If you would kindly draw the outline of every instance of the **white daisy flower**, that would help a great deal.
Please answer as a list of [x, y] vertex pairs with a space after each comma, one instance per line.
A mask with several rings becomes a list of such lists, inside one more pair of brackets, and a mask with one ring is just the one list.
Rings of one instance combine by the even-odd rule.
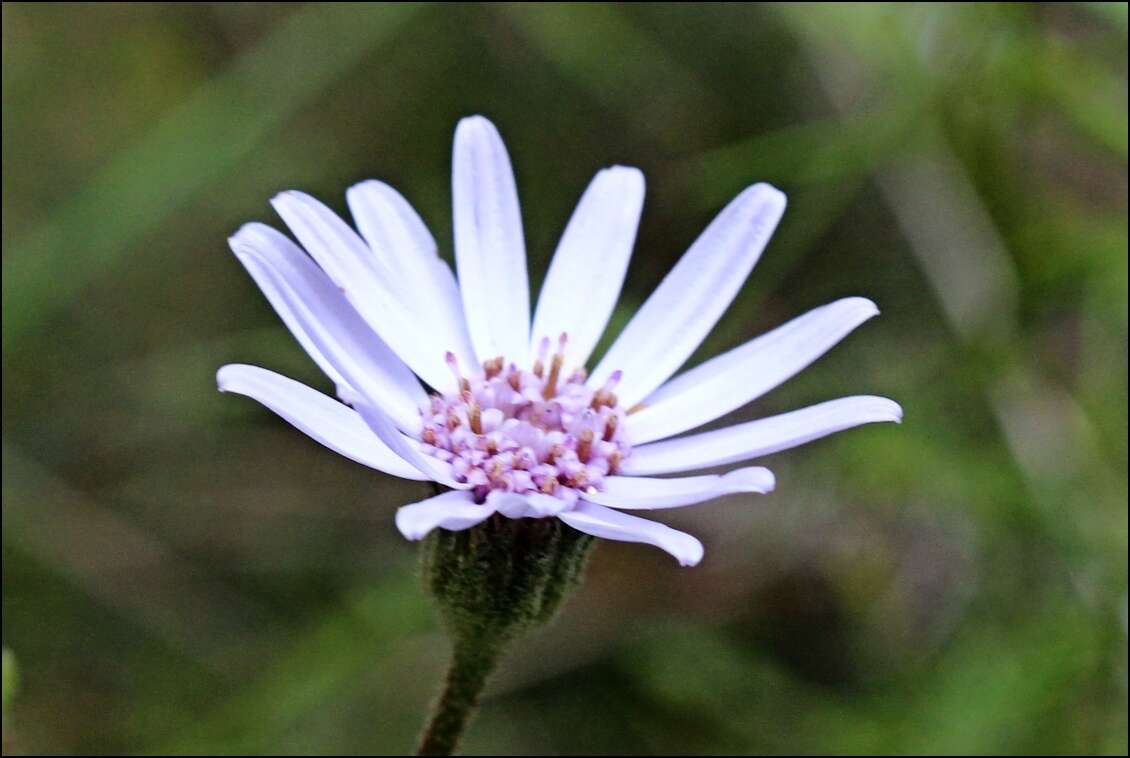
[[767, 493], [775, 487], [773, 473], [762, 467], [738, 468], [722, 475], [656, 477], [746, 461], [862, 424], [902, 419], [900, 406], [887, 398], [852, 396], [721, 429], [678, 437], [750, 402], [796, 374], [878, 311], [872, 301], [854, 296], [817, 308], [758, 338], [672, 378], [725, 312], [759, 258], [785, 209], [785, 195], [767, 184], [751, 185], [719, 213], [631, 320], [590, 375], [583, 368], [609, 321], [624, 280], [644, 198], [644, 178], [638, 169], [617, 166], [600, 171], [588, 186], [560, 240], [531, 321], [524, 237], [515, 182], [505, 145], [491, 121], [477, 115], [459, 122], [453, 154], [454, 232], [458, 282], [423, 222], [399, 192], [377, 180], [360, 183], [346, 193], [356, 230], [312, 196], [284, 191], [272, 203], [302, 247], [266, 224], [247, 224], [230, 239], [231, 247], [300, 344], [337, 387], [339, 401], [267, 369], [236, 364], [218, 370], [219, 389], [252, 397], [325, 446], [359, 463], [395, 476], [438, 483], [450, 491], [398, 509], [395, 522], [405, 537], [416, 541], [434, 529], [463, 530], [498, 514], [507, 518], [555, 518], [596, 537], [657, 545], [686, 566], [700, 562], [704, 547], [693, 536], [623, 511], [675, 508], [733, 493]]

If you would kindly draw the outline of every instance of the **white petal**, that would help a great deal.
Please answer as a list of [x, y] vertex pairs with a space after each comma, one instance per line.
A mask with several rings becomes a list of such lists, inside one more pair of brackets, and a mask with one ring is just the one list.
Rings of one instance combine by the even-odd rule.
[[373, 253], [394, 276], [397, 290], [410, 296], [400, 299], [428, 324], [429, 329], [446, 348], [454, 353], [462, 365], [470, 369], [478, 364], [466, 328], [459, 290], [450, 267], [438, 256], [436, 242], [419, 216], [404, 197], [387, 184], [374, 180], [369, 180], [353, 186], [347, 192], [347, 201], [359, 229]]
[[411, 431], [420, 426], [419, 406], [427, 401], [427, 396], [412, 373], [355, 312], [321, 270], [295, 245], [283, 235], [261, 223], [244, 226], [230, 241], [231, 247], [245, 267], [265, 292], [283, 304], [290, 317], [314, 347], [318, 356], [332, 366], [331, 378], [344, 381], [349, 387], [386, 408], [401, 428]]
[[650, 395], [644, 402], [645, 408], [629, 417], [627, 429], [634, 445], [672, 436], [709, 422], [756, 399], [798, 373], [827, 351], [863, 322], [877, 314], [879, 309], [866, 298], [854, 297], [840, 300], [813, 310], [760, 337], [756, 338], [677, 377]]
[[357, 233], [333, 211], [315, 198], [300, 191], [287, 191], [279, 194], [271, 200], [272, 205], [301, 244], [335, 282], [355, 283], [377, 278], [376, 273], [387, 274], [389, 270], [383, 261], [376, 257]]
[[612, 476], [604, 478], [604, 491], [583, 494], [585, 500], [614, 508], [627, 509], [657, 509], [672, 508], [695, 504], [725, 495], [740, 493], [768, 493], [774, 489], [775, 479], [771, 471], [760, 466], [734, 470], [723, 475], [710, 475], [669, 479], [622, 476]]
[[699, 469], [747, 460], [797, 446], [842, 430], [868, 423], [902, 421], [902, 408], [892, 400], [873, 396], [853, 396], [830, 401], [798, 410], [721, 429], [636, 447], [620, 467], [625, 475], [648, 475]]
[[437, 255], [437, 244], [422, 220], [405, 198], [391, 186], [376, 180], [366, 180], [350, 187], [346, 194], [347, 202], [357, 227], [372, 253], [389, 270], [400, 272], [404, 267], [413, 265], [417, 258]]
[[702, 544], [693, 536], [673, 529], [660, 523], [625, 514], [597, 504], [581, 501], [571, 510], [558, 515], [561, 520], [578, 530], [601, 538], [650, 544], [660, 548], [671, 554], [682, 566], [693, 566], [700, 562], [704, 553]]
[[406, 479], [421, 480], [426, 479], [418, 470], [388, 448], [368, 427], [355, 411], [325, 395], [296, 381], [265, 369], [248, 365], [233, 364], [222, 367], [217, 374], [217, 383], [220, 391], [237, 393], [257, 400], [313, 439], [344, 456], [364, 465]]
[[462, 119], [456, 130], [453, 155], [453, 213], [456, 259], [465, 316], [471, 339], [480, 362], [499, 356], [523, 366], [527, 361], [530, 319], [529, 295], [524, 238], [516, 186], [508, 154], [497, 130], [491, 122], [480, 115]]
[[570, 506], [570, 504], [558, 498], [542, 493], [534, 492], [521, 494], [494, 490], [487, 495], [487, 503], [491, 505], [501, 514], [511, 519], [522, 518], [540, 518], [557, 515]]
[[392, 420], [378, 406], [367, 403], [358, 403], [355, 408], [365, 423], [390, 449], [425, 475], [429, 479], [454, 489], [465, 490], [471, 487], [467, 484], [458, 483], [452, 478], [451, 465], [425, 454], [419, 449], [416, 441], [406, 436], [397, 429]]
[[644, 198], [644, 178], [639, 169], [618, 166], [600, 171], [584, 193], [564, 232], [546, 277], [537, 305], [531, 333], [531, 350], [544, 336], [555, 342], [563, 331], [569, 336], [566, 348], [566, 366], [583, 366], [603, 333], [619, 296], [634, 243]]
[[[306, 331], [289, 305], [290, 298], [276, 287], [272, 277], [261, 276], [256, 278], [253, 272], [256, 283], [284, 323], [306, 352], [326, 375], [338, 386], [338, 394], [343, 400], [356, 394], [329, 360], [322, 354]], [[228, 241], [234, 250], [238, 244], [258, 244], [268, 248], [277, 244], [293, 246], [293, 242], [262, 224], [247, 224]], [[278, 243], [276, 235], [285, 242]]]
[[594, 371], [590, 381], [591, 386], [601, 386], [616, 369], [624, 372], [617, 391], [621, 403], [629, 407], [639, 402], [669, 378], [697, 348], [731, 303], [760, 256], [784, 211], [786, 202], [784, 194], [766, 184], [757, 184], [744, 191], [722, 211], [692, 245], [631, 320]]
[[456, 384], [443, 358], [450, 347], [443, 342], [442, 335], [436, 335], [421, 324], [404, 302], [412, 293], [402, 292], [396, 287], [396, 276], [383, 261], [379, 260], [357, 234], [331, 210], [315, 199], [303, 193], [291, 191], [282, 193], [272, 200], [272, 204], [305, 248], [364, 320], [409, 367], [428, 384], [443, 391], [452, 391]]
[[477, 525], [491, 516], [495, 509], [488, 504], [476, 504], [468, 491], [450, 491], [412, 504], [400, 507], [397, 511], [395, 519], [397, 527], [408, 540], [420, 540], [435, 528], [440, 528], [452, 531], [461, 531]]

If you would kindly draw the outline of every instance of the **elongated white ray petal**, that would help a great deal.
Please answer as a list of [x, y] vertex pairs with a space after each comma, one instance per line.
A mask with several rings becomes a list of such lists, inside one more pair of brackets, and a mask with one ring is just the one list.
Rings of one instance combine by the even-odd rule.
[[775, 488], [775, 477], [769, 469], [758, 467], [736, 469], [723, 475], [710, 475], [668, 479], [624, 476], [613, 476], [604, 478], [604, 491], [587, 493], [583, 497], [587, 501], [619, 509], [660, 509], [680, 507], [698, 503], [725, 495], [740, 493], [768, 493]]
[[427, 227], [408, 201], [394, 188], [379, 180], [367, 180], [351, 186], [346, 193], [347, 202], [358, 229], [375, 257], [388, 269], [399, 272], [407, 265], [412, 265], [417, 257], [437, 255], [437, 244]]
[[731, 303], [766, 246], [785, 209], [785, 195], [767, 184], [757, 184], [744, 191], [722, 211], [692, 245], [631, 320], [594, 371], [590, 381], [591, 386], [601, 386], [615, 370], [623, 370], [623, 379], [617, 390], [621, 403], [629, 408], [639, 402], [669, 378], [697, 348]]
[[405, 198], [392, 187], [376, 180], [369, 180], [353, 186], [347, 192], [347, 201], [359, 230], [379, 262], [393, 274], [397, 289], [409, 296], [400, 300], [423, 320], [439, 342], [455, 354], [461, 365], [469, 369], [477, 363], [467, 330], [458, 286], [450, 267], [438, 256], [436, 242], [419, 216]]
[[598, 504], [581, 501], [571, 510], [562, 513], [557, 517], [579, 531], [602, 538], [621, 541], [651, 544], [669, 553], [683, 566], [694, 566], [700, 562], [704, 551], [701, 542], [693, 536], [656, 522], [622, 513]]
[[431, 333], [404, 303], [407, 294], [397, 290], [395, 274], [375, 256], [362, 239], [331, 210], [315, 199], [301, 192], [289, 191], [274, 197], [272, 204], [302, 245], [371, 328], [415, 373], [431, 386], [446, 392], [455, 388], [454, 379], [443, 360], [449, 348], [440, 337]]
[[427, 478], [376, 437], [356, 412], [327, 396], [298, 382], [263, 368], [240, 364], [232, 364], [222, 367], [217, 374], [217, 383], [220, 391], [237, 393], [255, 399], [315, 440], [334, 451], [363, 465], [406, 479], [421, 480]]
[[629, 417], [629, 432], [634, 445], [675, 435], [709, 422], [756, 399], [798, 373], [826, 352], [862, 323], [878, 313], [877, 307], [868, 299], [852, 296], [815, 309], [771, 331], [680, 375], [651, 394], [644, 402], [645, 408]]
[[523, 493], [514, 493], [495, 490], [490, 492], [487, 497], [487, 503], [493, 506], [495, 510], [508, 518], [540, 518], [557, 515], [570, 506], [566, 501], [552, 496], [537, 492]]
[[[339, 395], [355, 396], [356, 391], [352, 389], [330, 361], [322, 354], [306, 331], [289, 305], [290, 298], [276, 288], [271, 277], [260, 277], [254, 280], [275, 311], [305, 351], [319, 367], [338, 387]], [[263, 224], [247, 224], [228, 241], [233, 250], [245, 244], [272, 247], [276, 245], [276, 235], [285, 241], [285, 246], [293, 247], [294, 243]]]
[[548, 272], [537, 304], [531, 334], [531, 350], [544, 336], [555, 342], [563, 331], [569, 336], [565, 351], [565, 366], [583, 366], [603, 333], [619, 296], [634, 243], [644, 198], [644, 176], [638, 169], [617, 166], [598, 172], [583, 195], [564, 232]]
[[356, 409], [365, 423], [388, 447], [431, 480], [454, 489], [465, 490], [471, 487], [467, 484], [457, 483], [452, 476], [450, 464], [427, 455], [419, 450], [416, 441], [401, 433], [383, 410], [376, 405], [362, 402], [357, 404]]
[[456, 130], [453, 155], [453, 214], [456, 260], [463, 305], [470, 336], [480, 362], [501, 356], [520, 365], [526, 365], [530, 325], [529, 292], [523, 230], [515, 181], [507, 151], [495, 126], [481, 115], [462, 119]]
[[249, 225], [240, 230], [231, 240], [232, 250], [265, 292], [270, 292], [284, 304], [290, 316], [315, 348], [319, 356], [334, 368], [331, 378], [342, 377], [348, 386], [387, 409], [401, 428], [414, 432], [420, 425], [419, 408], [428, 398], [412, 373], [355, 312], [317, 266], [296, 246], [279, 233], [263, 225]]
[[271, 200], [272, 205], [302, 245], [335, 282], [342, 281], [356, 283], [360, 279], [366, 280], [378, 278], [374, 274], [386, 275], [390, 273], [384, 261], [375, 256], [359, 235], [332, 210], [314, 197], [299, 191], [284, 191]]
[[621, 470], [623, 474], [636, 476], [694, 470], [747, 460], [797, 446], [842, 430], [868, 423], [902, 421], [902, 408], [892, 400], [874, 396], [852, 396], [826, 402], [798, 410], [721, 429], [653, 443], [634, 448], [631, 455], [622, 463]]
[[476, 504], [468, 491], [449, 491], [425, 500], [400, 507], [397, 511], [395, 519], [397, 527], [408, 540], [420, 540], [435, 528], [440, 528], [452, 531], [461, 531], [474, 526], [490, 517], [495, 509], [488, 504]]

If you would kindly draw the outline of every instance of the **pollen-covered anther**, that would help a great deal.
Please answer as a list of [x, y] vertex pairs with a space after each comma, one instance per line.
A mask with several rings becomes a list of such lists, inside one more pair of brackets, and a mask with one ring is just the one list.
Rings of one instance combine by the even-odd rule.
[[558, 350], [552, 357], [549, 374], [548, 378], [543, 389], [543, 397], [547, 400], [551, 400], [557, 394], [557, 387], [564, 361], [564, 350], [567, 343], [567, 333], [562, 333], [559, 339]]
[[539, 380], [544, 377], [545, 363], [548, 353], [550, 342], [548, 337], [543, 337], [539, 343], [538, 353], [533, 365], [532, 372]]
[[548, 338], [540, 340], [537, 355], [530, 369], [522, 368], [500, 356], [482, 362], [479, 371], [464, 374], [453, 353], [445, 356], [456, 382], [449, 393], [433, 395], [422, 407], [421, 450], [450, 464], [454, 480], [468, 484], [477, 501], [482, 502], [491, 490], [525, 493], [542, 492], [574, 503], [587, 492], [603, 489], [603, 477], [615, 471], [631, 449], [623, 435], [624, 413], [613, 391], [620, 378], [618, 371], [597, 390], [585, 385], [586, 373], [580, 368], [566, 366], [565, 349], [568, 337], [562, 334], [552, 357]]
[[[480, 435], [483, 433], [482, 424], [482, 414], [480, 406], [475, 402], [466, 397], [463, 400], [468, 403], [468, 414], [469, 426], [472, 432]], [[469, 390], [466, 395], [470, 395]]]
[[583, 462], [588, 463], [591, 455], [594, 438], [594, 432], [590, 429], [586, 429], [581, 433], [576, 450], [577, 457]]
[[617, 415], [613, 414], [606, 419], [604, 434], [602, 435], [602, 439], [607, 442], [612, 440], [616, 432], [619, 423]]
[[460, 390], [463, 392], [469, 392], [470, 388], [470, 383], [468, 379], [462, 375], [459, 368], [457, 359], [453, 352], [449, 351], [445, 355], [446, 362], [455, 377]]
[[485, 378], [489, 380], [499, 375], [502, 371], [504, 363], [502, 355], [483, 362], [483, 367]]

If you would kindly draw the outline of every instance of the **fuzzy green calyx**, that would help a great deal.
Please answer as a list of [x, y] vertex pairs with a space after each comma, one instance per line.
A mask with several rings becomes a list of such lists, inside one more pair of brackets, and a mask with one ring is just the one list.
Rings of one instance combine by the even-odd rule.
[[487, 647], [500, 646], [531, 629], [551, 620], [569, 593], [579, 583], [587, 559], [595, 540], [556, 519], [508, 519], [497, 515], [470, 529], [457, 532], [436, 530], [427, 537], [423, 547], [424, 584], [437, 601], [444, 623], [457, 644], [470, 643]]

